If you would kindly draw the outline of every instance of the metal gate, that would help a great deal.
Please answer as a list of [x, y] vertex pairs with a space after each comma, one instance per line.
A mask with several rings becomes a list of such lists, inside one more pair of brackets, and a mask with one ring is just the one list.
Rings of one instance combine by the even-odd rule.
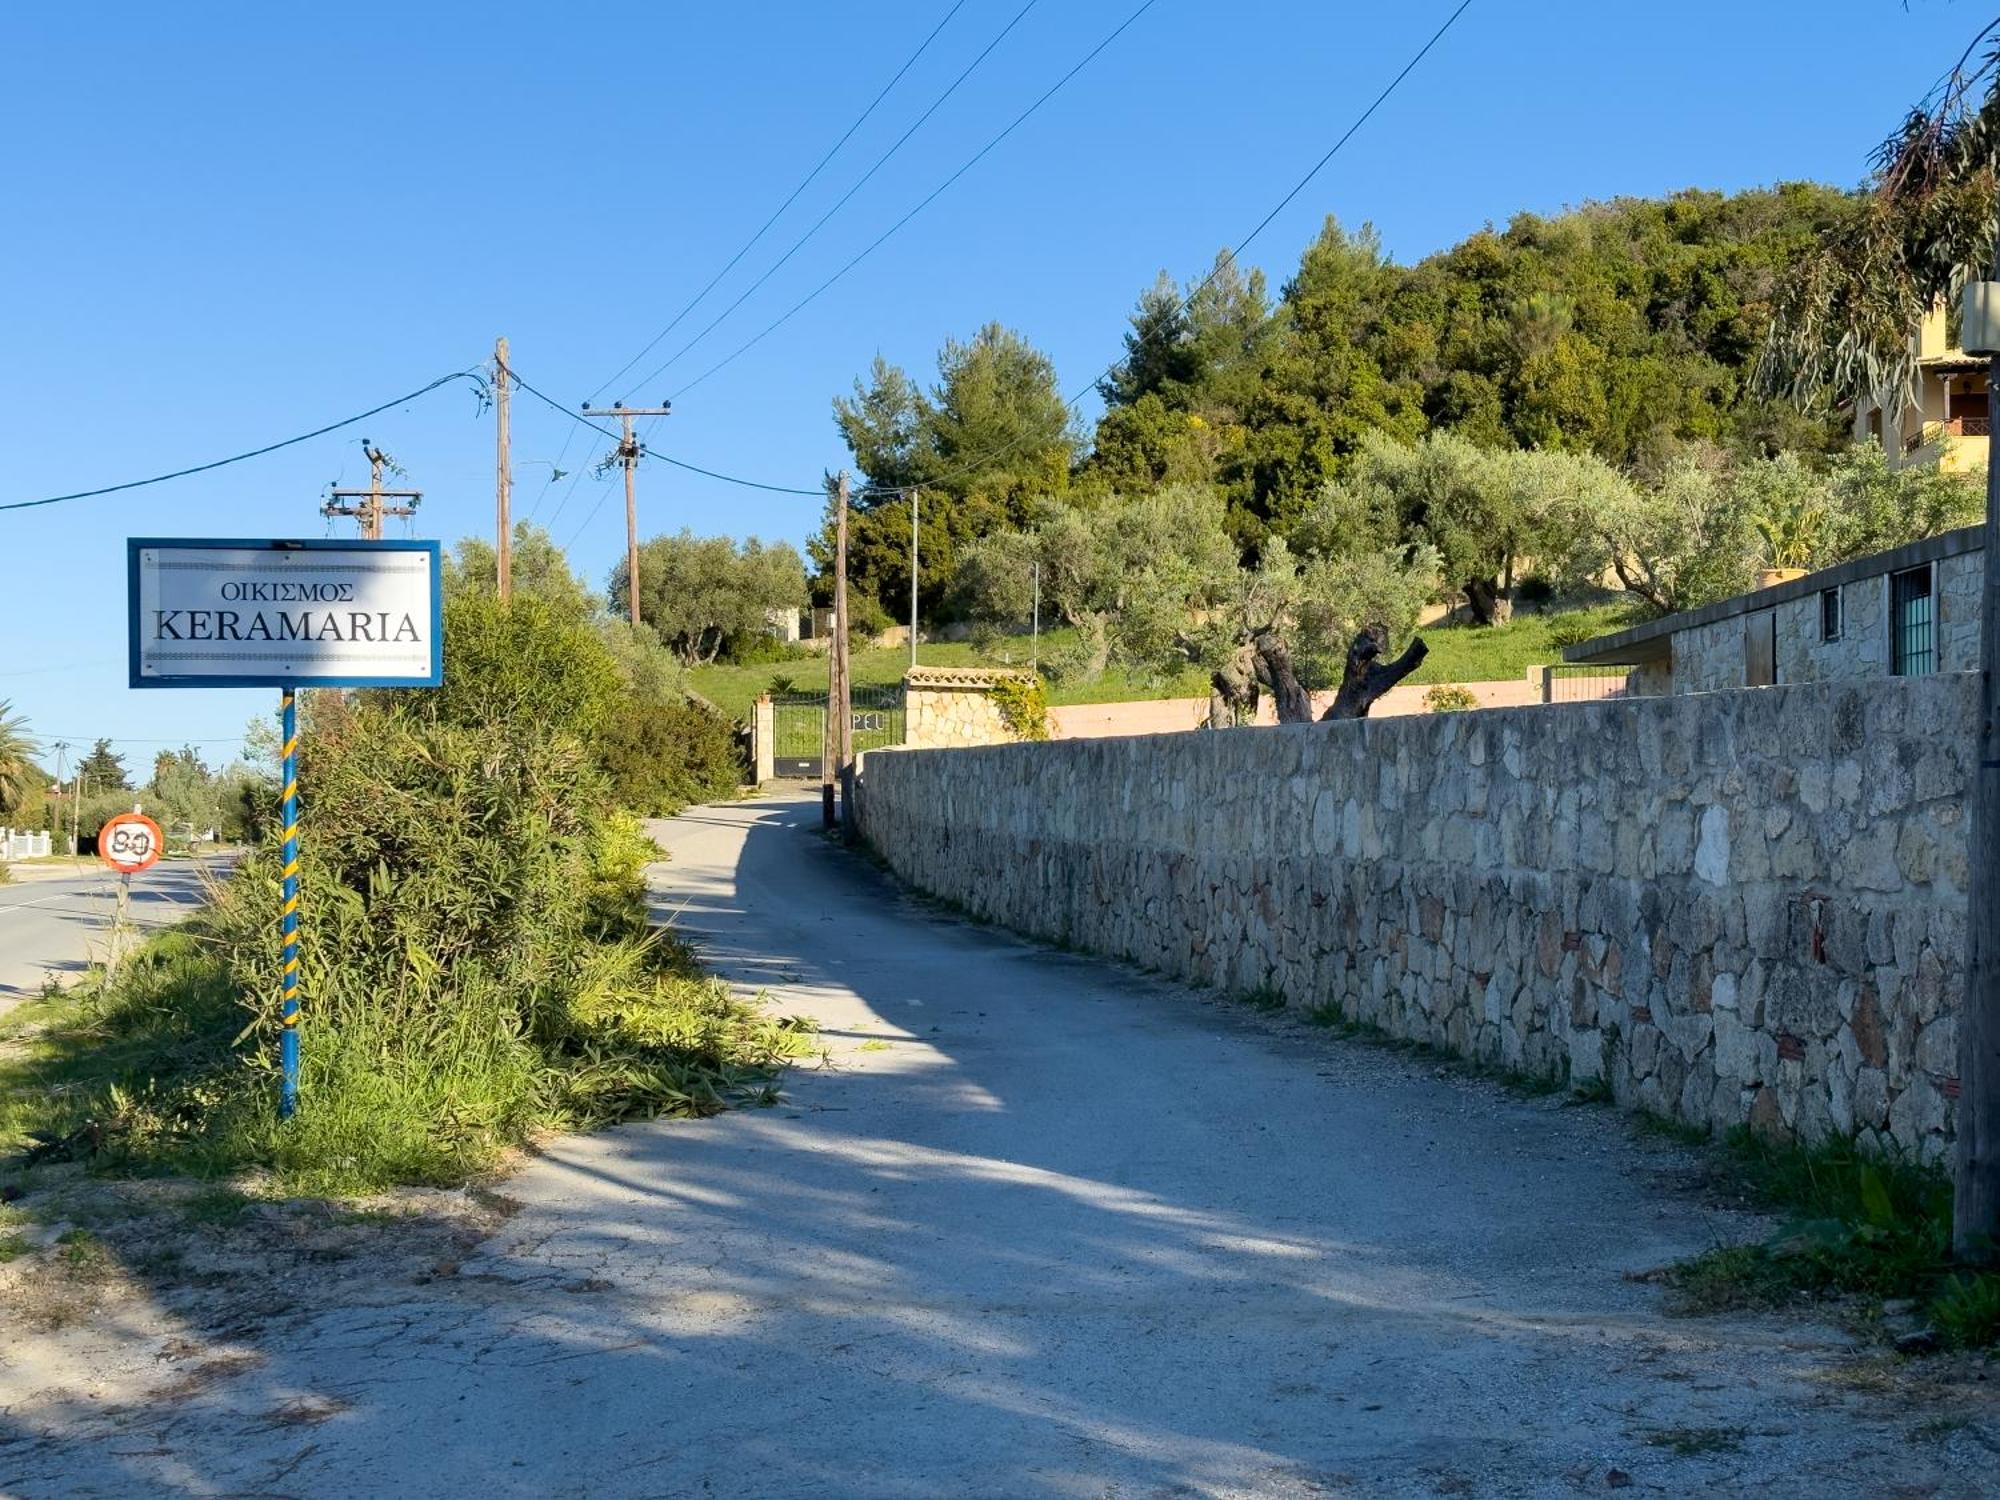
[[1643, 696], [1647, 696], [1639, 672], [1630, 664], [1588, 664], [1584, 665], [1557, 665], [1545, 669], [1545, 701], [1552, 703], [1577, 703]]
[[[823, 773], [823, 753], [829, 695], [823, 691], [773, 693], [773, 774], [782, 778], [819, 779]], [[856, 752], [904, 743], [905, 733], [905, 698], [902, 684], [858, 685], [850, 690], [853, 747]]]

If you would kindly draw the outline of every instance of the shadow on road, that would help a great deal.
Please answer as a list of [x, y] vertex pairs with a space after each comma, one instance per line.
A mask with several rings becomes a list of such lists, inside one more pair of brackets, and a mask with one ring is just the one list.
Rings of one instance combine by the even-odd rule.
[[[795, 1075], [779, 1107], [562, 1140], [504, 1189], [524, 1206], [479, 1255], [424, 1285], [344, 1285], [337, 1262], [287, 1310], [233, 1336], [262, 1362], [225, 1383], [111, 1412], [82, 1390], [0, 1416], [0, 1489], [19, 1494], [751, 1495], [847, 1497], [1541, 1493], [1603, 1483], [1612, 1466], [1676, 1494], [1756, 1482], [1776, 1493], [1853, 1492], [1890, 1459], [1901, 1483], [1945, 1456], [1911, 1456], [1889, 1411], [1807, 1383], [1829, 1345], [1797, 1324], [1662, 1321], [1655, 1291], [1623, 1278], [1729, 1230], [1671, 1182], [1684, 1158], [1639, 1152], [1602, 1112], [1523, 1102], [1360, 1047], [1275, 1034], [1226, 1004], [921, 910], [864, 861], [815, 837], [816, 807], [762, 802], [682, 818], [661, 904], [720, 973], [823, 1016], [840, 1065]], [[1683, 1455], [1648, 1434], [1712, 1430], [1740, 1435]], [[225, 1327], [215, 1307], [161, 1291], [159, 1301]]]

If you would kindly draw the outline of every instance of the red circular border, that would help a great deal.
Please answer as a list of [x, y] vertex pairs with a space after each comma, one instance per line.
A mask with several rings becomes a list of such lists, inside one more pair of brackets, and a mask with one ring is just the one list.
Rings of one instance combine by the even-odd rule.
[[[149, 868], [160, 859], [164, 846], [164, 835], [156, 821], [140, 813], [120, 813], [107, 820], [100, 829], [98, 835], [98, 857], [107, 866], [123, 874], [137, 873]], [[107, 837], [116, 827], [137, 823], [150, 829], [153, 837], [153, 853], [141, 864], [126, 864], [115, 861], [105, 852]]]

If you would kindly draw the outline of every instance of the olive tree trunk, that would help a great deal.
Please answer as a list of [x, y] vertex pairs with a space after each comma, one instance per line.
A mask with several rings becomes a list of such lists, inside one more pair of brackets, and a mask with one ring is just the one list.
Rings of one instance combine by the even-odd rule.
[[1381, 696], [1416, 669], [1428, 655], [1428, 647], [1421, 638], [1414, 639], [1406, 650], [1392, 662], [1382, 663], [1378, 659], [1386, 644], [1386, 634], [1379, 625], [1362, 630], [1350, 646], [1341, 684], [1334, 701], [1322, 718], [1329, 721], [1364, 718]]

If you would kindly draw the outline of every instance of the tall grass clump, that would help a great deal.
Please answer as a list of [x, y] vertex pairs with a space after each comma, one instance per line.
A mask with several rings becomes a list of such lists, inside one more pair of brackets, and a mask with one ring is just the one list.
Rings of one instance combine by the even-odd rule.
[[261, 1165], [299, 1192], [462, 1181], [536, 1133], [659, 1114], [702, 1115], [766, 1090], [778, 1065], [804, 1048], [797, 1025], [762, 1016], [697, 971], [681, 945], [648, 925], [641, 868], [656, 853], [631, 817], [615, 809], [591, 739], [614, 706], [592, 636], [528, 609], [475, 598], [453, 600], [447, 616], [447, 688], [430, 693], [310, 696], [301, 748], [303, 991], [301, 1110], [289, 1123], [275, 1118], [280, 872], [275, 829], [195, 921], [152, 942], [108, 984], [100, 979], [46, 1005], [45, 1024], [0, 1065], [0, 1130], [38, 1154], [80, 1156], [111, 1170], [221, 1174]]
[[1976, 1347], [2000, 1342], [2000, 1274], [1951, 1264], [1952, 1185], [1942, 1172], [1918, 1165], [1866, 1157], [1850, 1141], [1805, 1145], [1769, 1142], [1739, 1128], [1724, 1142], [1725, 1171], [1752, 1201], [1783, 1216], [1779, 1230], [1762, 1243], [1715, 1247], [1672, 1268], [1667, 1277], [1692, 1312], [1779, 1305], [1803, 1298], [1850, 1297], [1909, 1300], [1921, 1309], [1942, 1346]]

